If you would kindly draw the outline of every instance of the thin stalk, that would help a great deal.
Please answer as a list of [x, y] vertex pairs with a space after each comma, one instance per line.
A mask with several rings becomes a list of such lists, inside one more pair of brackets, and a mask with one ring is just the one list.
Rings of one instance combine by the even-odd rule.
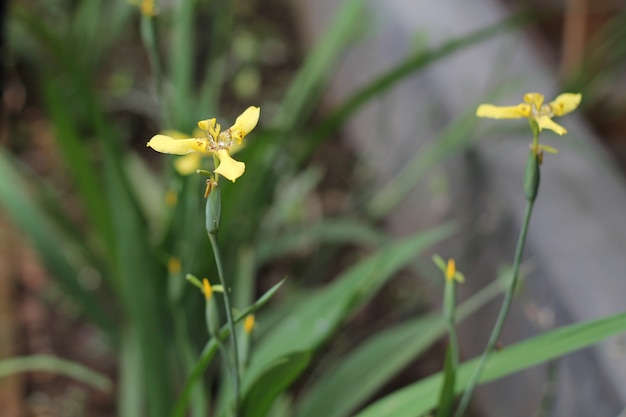
[[534, 199], [528, 198], [527, 202], [513, 263], [512, 274], [512, 278], [508, 288], [498, 316], [487, 345], [462, 397], [454, 417], [462, 417], [467, 408], [470, 399], [487, 362], [492, 354], [499, 339], [503, 326], [508, 315], [518, 280], [519, 271], [532, 211], [534, 204]]
[[[190, 374], [194, 370], [195, 361], [193, 348], [187, 335], [187, 325], [185, 315], [179, 303], [173, 306], [174, 313], [175, 333], [177, 349], [181, 352], [183, 368], [186, 374]], [[191, 401], [191, 417], [198, 417], [205, 416], [209, 407], [207, 397], [203, 394], [208, 391], [205, 388], [205, 381], [199, 380], [194, 388]]]
[[[156, 94], [160, 103], [166, 103], [163, 88], [163, 74], [161, 64], [161, 59], [159, 49], [157, 43], [157, 37], [156, 28], [154, 24], [154, 16], [142, 15], [140, 25], [140, 32], [142, 41], [147, 54], [153, 77], [155, 84]], [[161, 107], [162, 115], [168, 126], [170, 125], [169, 114], [167, 106], [163, 105]]]
[[235, 324], [233, 319], [228, 292], [228, 288], [225, 282], [221, 257], [216, 235], [208, 232], [208, 235], [213, 251], [218, 272], [218, 277], [223, 288], [224, 300], [227, 320], [230, 331], [230, 336], [235, 354], [233, 356], [233, 362], [234, 366], [233, 375], [235, 394], [235, 401], [234, 408], [236, 417], [238, 414], [239, 405], [240, 399], [240, 386], [239, 363], [237, 352], [238, 352], [237, 340], [235, 328]]

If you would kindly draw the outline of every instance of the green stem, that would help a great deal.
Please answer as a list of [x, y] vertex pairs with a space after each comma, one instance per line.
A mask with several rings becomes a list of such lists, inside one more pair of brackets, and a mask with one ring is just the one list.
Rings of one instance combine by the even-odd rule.
[[235, 401], [234, 408], [236, 417], [238, 413], [240, 398], [240, 380], [239, 369], [238, 350], [236, 333], [235, 329], [235, 325], [232, 314], [228, 292], [228, 288], [225, 282], [222, 263], [216, 235], [214, 234], [208, 233], [209, 240], [210, 240], [214, 255], [218, 272], [218, 276], [223, 289], [225, 307], [227, 320], [230, 331], [230, 336], [234, 351], [233, 360], [234, 366], [233, 375], [235, 394]]
[[531, 214], [534, 203], [534, 199], [527, 199], [527, 203], [518, 241], [513, 264], [512, 277], [510, 284], [507, 290], [495, 325], [493, 329], [487, 345], [473, 374], [461, 399], [460, 403], [454, 416], [457, 417], [462, 417], [468, 405], [474, 389], [477, 384], [486, 364], [494, 350], [500, 336], [503, 326], [508, 315], [513, 297], [517, 286], [519, 271], [527, 234]]

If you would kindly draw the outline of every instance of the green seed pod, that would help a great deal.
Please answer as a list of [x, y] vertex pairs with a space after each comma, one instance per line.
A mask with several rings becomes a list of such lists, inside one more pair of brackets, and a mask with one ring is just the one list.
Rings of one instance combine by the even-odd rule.
[[216, 182], [212, 182], [209, 186], [210, 187], [209, 192], [206, 203], [205, 211], [206, 215], [206, 229], [208, 233], [214, 235], [218, 232], [220, 223], [221, 215], [221, 195], [219, 187]]
[[537, 195], [540, 182], [540, 156], [535, 151], [531, 150], [528, 157], [525, 173], [524, 180], [524, 188], [527, 199], [531, 202], [535, 200]]

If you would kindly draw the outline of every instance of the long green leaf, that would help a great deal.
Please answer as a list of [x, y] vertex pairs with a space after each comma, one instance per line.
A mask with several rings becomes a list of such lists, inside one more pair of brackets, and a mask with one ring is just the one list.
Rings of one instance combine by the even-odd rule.
[[113, 323], [104, 309], [93, 293], [85, 290], [77, 279], [78, 273], [76, 268], [71, 262], [71, 243], [63, 240], [62, 234], [58, 232], [34, 199], [27, 193], [28, 187], [12, 163], [10, 158], [4, 151], [0, 149], [0, 200], [0, 204], [12, 218], [22, 231], [28, 235], [44, 263], [63, 289], [80, 307], [91, 320], [111, 334], [115, 334]]
[[[379, 333], [365, 342], [344, 358], [317, 381], [308, 392], [304, 393], [298, 407], [296, 417], [340, 417], [349, 415], [370, 397], [396, 374], [443, 336], [446, 330], [446, 320], [439, 314], [430, 314], [398, 325]], [[456, 320], [461, 321], [491, 300], [504, 289], [503, 280], [498, 279], [458, 307]]]
[[324, 38], [320, 40], [315, 49], [309, 53], [306, 61], [292, 82], [273, 125], [289, 134], [305, 118], [317, 102], [316, 98], [322, 93], [319, 87], [330, 73], [331, 68], [343, 47], [354, 34], [356, 29], [362, 21], [364, 1], [360, 0], [349, 0], [342, 2], [330, 27], [326, 32]]
[[141, 353], [142, 379], [133, 383], [145, 385], [150, 414], [155, 417], [165, 416], [171, 404], [170, 377], [170, 368], [167, 364], [167, 343], [169, 339], [163, 307], [164, 299], [165, 274], [157, 269], [156, 257], [150, 245], [148, 232], [143, 218], [127, 189], [124, 179], [115, 169], [115, 156], [105, 152], [107, 194], [110, 201], [117, 246], [117, 269], [122, 287], [125, 304], [132, 325], [136, 330]]
[[174, 24], [172, 35], [173, 47], [169, 55], [170, 59], [169, 66], [171, 72], [173, 87], [171, 97], [164, 97], [161, 99], [171, 100], [170, 113], [174, 124], [173, 128], [185, 128], [189, 126], [195, 115], [192, 110], [192, 93], [193, 66], [194, 62], [193, 53], [195, 47], [194, 26], [194, 12], [196, 5], [196, 0], [186, 0], [188, 1], [178, 2], [175, 9], [173, 22]]
[[[523, 12], [508, 19], [477, 31], [471, 34], [453, 39], [436, 48], [418, 52], [383, 74], [355, 93], [342, 104], [340, 108], [332, 114], [315, 129], [307, 143], [312, 150], [322, 141], [331, 136], [351, 115], [368, 102], [394, 86], [399, 82], [419, 70], [443, 58], [469, 46], [491, 38], [499, 32], [513, 29], [529, 21], [530, 17], [528, 13]], [[309, 153], [305, 150], [304, 155]]]
[[268, 332], [260, 345], [256, 348], [243, 384], [245, 393], [267, 369], [268, 365], [280, 358], [295, 352], [313, 352], [325, 341], [329, 338], [343, 321], [360, 306], [364, 304], [392, 275], [416, 257], [419, 252], [449, 235], [453, 229], [450, 225], [445, 225], [386, 247], [350, 269], [329, 286], [308, 297], [273, 329]]
[[43, 88], [46, 105], [54, 127], [58, 144], [66, 166], [75, 184], [90, 223], [94, 226], [99, 237], [109, 244], [112, 239], [111, 232], [111, 220], [102, 189], [102, 184], [98, 179], [92, 155], [87, 152], [85, 145], [87, 141], [79, 136], [76, 125], [64, 103], [58, 84], [51, 80], [43, 83]]
[[284, 390], [305, 370], [309, 363], [311, 358], [311, 352], [294, 352], [275, 360], [277, 362], [269, 365], [266, 372], [259, 377], [247, 394], [242, 406], [241, 415], [244, 417], [264, 417], [278, 395]]
[[261, 241], [258, 248], [258, 257], [261, 262], [267, 262], [277, 258], [313, 245], [318, 245], [322, 243], [355, 243], [375, 246], [385, 241], [386, 237], [380, 232], [375, 230], [372, 226], [354, 219], [344, 218], [346, 219], [329, 219], [299, 230], [290, 230], [277, 237]]
[[69, 377], [102, 391], [109, 391], [112, 387], [112, 381], [107, 377], [79, 363], [49, 355], [34, 355], [8, 359], [0, 361], [0, 379], [17, 373], [28, 372], [48, 372]]
[[[594, 344], [606, 338], [617, 334], [626, 331], [626, 312], [601, 319], [567, 326], [548, 332], [519, 343], [507, 347], [503, 350], [493, 355], [486, 367], [480, 379], [481, 383], [492, 381], [575, 351]], [[382, 416], [407, 417], [419, 417], [436, 407], [437, 396], [442, 380], [442, 373], [434, 375], [395, 392], [374, 403], [358, 414], [357, 417], [378, 417]], [[456, 388], [457, 394], [464, 390], [475, 367], [478, 362], [477, 358], [462, 365], [459, 370]]]

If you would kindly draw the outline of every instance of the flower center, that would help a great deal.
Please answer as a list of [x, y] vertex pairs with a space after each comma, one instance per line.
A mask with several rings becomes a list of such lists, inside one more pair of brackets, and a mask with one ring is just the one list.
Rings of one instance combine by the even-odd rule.
[[232, 136], [231, 128], [221, 132], [221, 128], [220, 124], [216, 123], [215, 119], [210, 119], [199, 122], [198, 126], [206, 132], [206, 139], [201, 139], [204, 144], [206, 151], [211, 152], [228, 149], [233, 145], [234, 139]]
[[534, 118], [539, 118], [545, 116], [551, 118], [555, 115], [552, 108], [549, 104], [545, 104], [541, 105], [538, 109], [534, 104], [531, 107], [531, 112]]

